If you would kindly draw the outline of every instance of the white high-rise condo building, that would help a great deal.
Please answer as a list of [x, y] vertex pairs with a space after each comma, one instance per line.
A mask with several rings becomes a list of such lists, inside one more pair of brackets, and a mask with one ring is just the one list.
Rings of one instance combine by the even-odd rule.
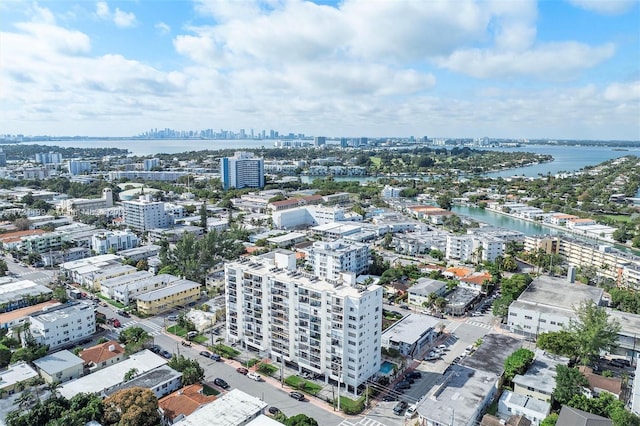
[[255, 157], [252, 153], [244, 152], [236, 152], [233, 157], [221, 157], [220, 164], [221, 177], [224, 191], [234, 187], [238, 189], [245, 188], [263, 188], [265, 184], [264, 169], [264, 159]]
[[359, 387], [380, 370], [381, 353], [382, 287], [375, 285], [365, 287], [354, 284], [353, 274], [343, 274], [340, 280], [329, 282], [312, 275], [297, 271], [295, 253], [284, 250], [277, 250], [256, 258], [227, 263], [225, 267], [225, 280], [227, 315], [227, 339], [232, 342], [240, 342], [242, 346], [269, 357], [276, 363], [295, 364], [300, 372], [323, 374], [327, 382], [344, 385], [348, 393], [357, 394]]
[[312, 246], [308, 249], [308, 259], [309, 263], [312, 267], [314, 275], [325, 279], [334, 280], [338, 279], [343, 272], [352, 272], [357, 275], [366, 273], [369, 267], [370, 249], [368, 245], [355, 242], [347, 242], [343, 240], [337, 240], [332, 242], [314, 242]]
[[169, 226], [169, 218], [165, 210], [164, 202], [153, 201], [147, 196], [141, 196], [139, 200], [125, 201], [121, 202], [124, 208], [124, 221], [127, 226], [136, 230], [143, 231], [158, 228], [163, 228]]

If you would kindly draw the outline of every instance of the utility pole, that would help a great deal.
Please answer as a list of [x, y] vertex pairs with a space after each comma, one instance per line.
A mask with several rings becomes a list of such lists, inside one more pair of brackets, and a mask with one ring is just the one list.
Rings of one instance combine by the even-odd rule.
[[284, 356], [282, 353], [280, 357], [281, 361], [281, 388], [285, 387], [284, 386]]

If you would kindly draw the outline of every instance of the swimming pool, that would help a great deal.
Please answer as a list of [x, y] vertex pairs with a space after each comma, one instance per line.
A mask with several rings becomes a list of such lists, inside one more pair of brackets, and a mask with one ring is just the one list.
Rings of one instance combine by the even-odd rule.
[[384, 361], [381, 365], [380, 369], [380, 373], [387, 375], [391, 373], [394, 369], [396, 367], [395, 364], [388, 361]]

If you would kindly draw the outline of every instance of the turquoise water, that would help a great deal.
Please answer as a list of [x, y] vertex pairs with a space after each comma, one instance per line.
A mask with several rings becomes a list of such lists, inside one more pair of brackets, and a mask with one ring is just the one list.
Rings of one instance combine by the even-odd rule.
[[387, 375], [391, 373], [395, 367], [396, 366], [392, 363], [388, 361], [384, 361], [381, 365], [380, 369], [379, 371], [384, 374]]

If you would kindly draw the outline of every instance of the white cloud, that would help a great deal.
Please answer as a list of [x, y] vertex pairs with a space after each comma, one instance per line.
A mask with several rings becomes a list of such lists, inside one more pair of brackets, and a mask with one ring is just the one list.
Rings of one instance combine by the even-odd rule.
[[604, 98], [609, 101], [618, 102], [629, 102], [634, 101], [640, 105], [640, 80], [636, 81], [625, 83], [613, 83], [606, 87], [604, 94]]
[[159, 32], [163, 34], [167, 34], [171, 32], [171, 27], [167, 24], [164, 22], [159, 22], [154, 25], [154, 26]]
[[103, 1], [96, 3], [96, 16], [103, 20], [112, 21], [117, 27], [122, 28], [126, 28], [133, 27], [137, 24], [136, 15], [132, 12], [125, 12], [118, 8], [112, 13], [107, 3]]
[[104, 19], [110, 19], [111, 15], [109, 7], [107, 3], [105, 2], [98, 2], [96, 5], [96, 15], [101, 18]]
[[585, 69], [593, 67], [612, 57], [616, 51], [615, 46], [611, 43], [593, 47], [582, 43], [572, 42], [547, 43], [526, 51], [500, 51], [492, 49], [460, 49], [448, 57], [436, 61], [440, 66], [478, 78], [493, 78], [530, 76], [553, 81], [570, 79], [577, 73]]
[[617, 15], [625, 13], [633, 7], [638, 2], [635, 0], [567, 0], [573, 5], [580, 8], [605, 15]]
[[123, 28], [132, 27], [136, 25], [136, 15], [132, 12], [125, 12], [116, 7], [116, 9], [113, 18], [114, 22], [118, 27]]

